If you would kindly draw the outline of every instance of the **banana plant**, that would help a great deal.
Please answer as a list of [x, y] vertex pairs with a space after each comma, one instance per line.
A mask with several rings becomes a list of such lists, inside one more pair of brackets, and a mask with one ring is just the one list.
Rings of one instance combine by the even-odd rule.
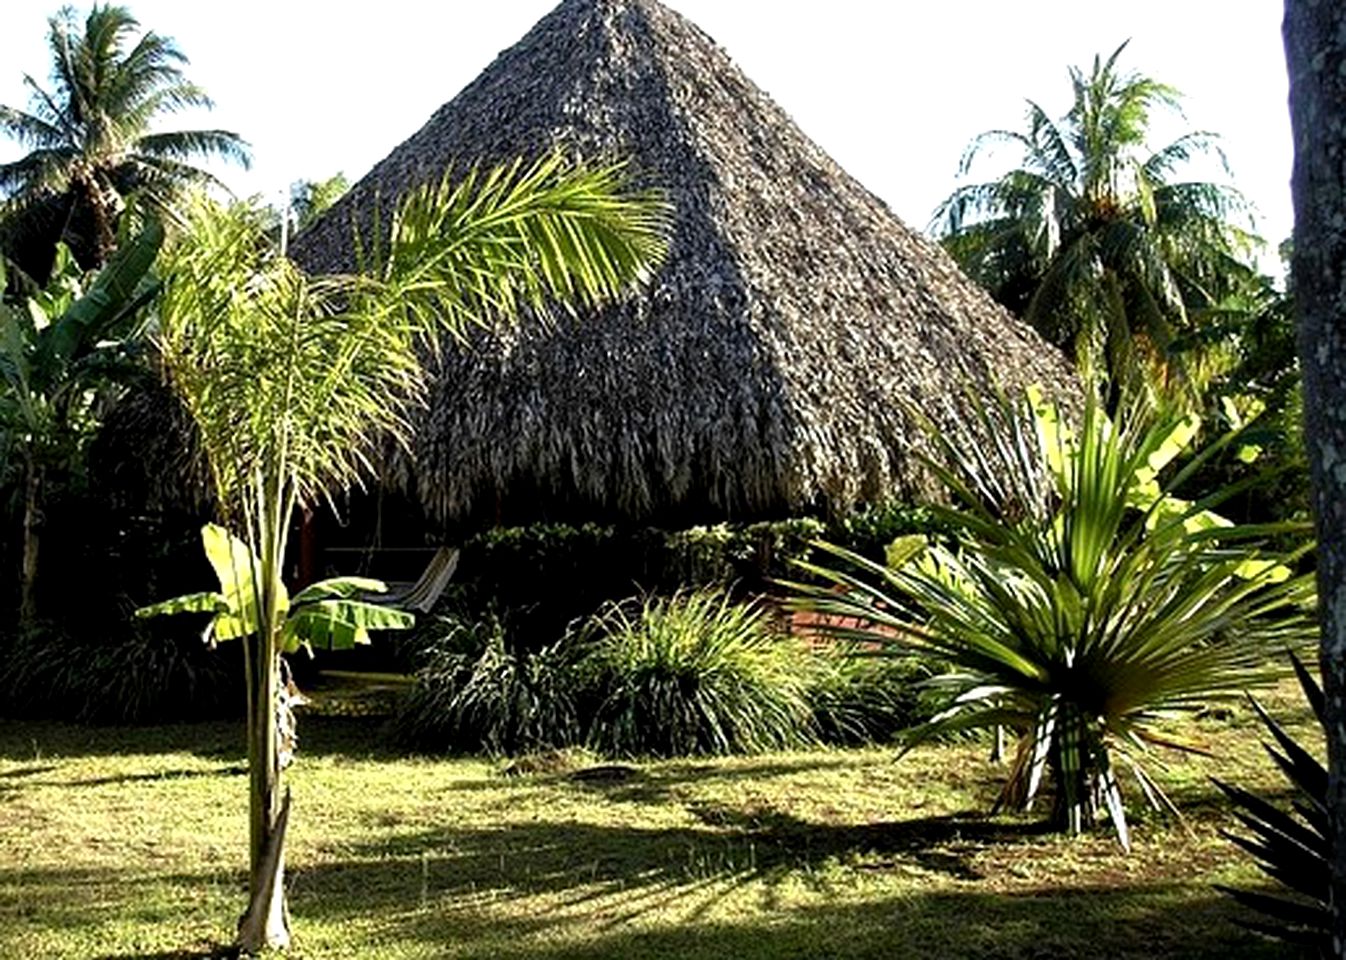
[[[345, 650], [370, 643], [370, 631], [408, 629], [415, 624], [413, 614], [359, 598], [370, 594], [387, 592], [386, 584], [376, 579], [348, 576], [315, 582], [291, 597], [283, 582], [273, 574], [271, 586], [280, 619], [276, 646], [282, 653], [292, 654], [303, 648], [311, 655], [314, 647], [326, 650]], [[135, 615], [140, 618], [184, 613], [211, 614], [202, 638], [213, 647], [219, 642], [258, 636], [264, 631], [262, 578], [266, 569], [254, 550], [221, 526], [211, 523], [201, 529], [203, 549], [219, 583], [219, 590], [191, 593], [140, 608]], [[297, 724], [292, 708], [301, 702], [283, 669], [273, 675], [275, 720], [278, 741], [273, 760], [279, 770], [289, 765], [295, 753]]]
[[[282, 653], [291, 654], [303, 649], [346, 650], [370, 643], [370, 630], [408, 629], [415, 624], [413, 614], [359, 598], [369, 594], [387, 592], [386, 584], [376, 579], [348, 576], [315, 582], [291, 597], [282, 581], [272, 583], [283, 618], [278, 645]], [[137, 618], [186, 613], [211, 613], [202, 638], [209, 644], [255, 635], [259, 630], [261, 561], [248, 545], [221, 526], [213, 523], [203, 526], [201, 533], [204, 552], [220, 584], [219, 590], [190, 593], [137, 609]]]
[[[45, 487], [53, 473], [77, 468], [107, 394], [139, 369], [131, 355], [146, 333], [146, 306], [158, 290], [151, 271], [165, 236], [161, 224], [150, 219], [136, 236], [126, 239], [105, 266], [90, 278], [83, 276], [68, 250], [60, 247], [52, 277], [45, 288], [29, 294], [20, 302], [0, 303], [0, 458], [0, 473], [14, 473], [23, 492], [22, 547], [19, 612], [22, 623], [35, 618], [42, 504]], [[6, 286], [5, 267], [0, 261], [0, 291]]]

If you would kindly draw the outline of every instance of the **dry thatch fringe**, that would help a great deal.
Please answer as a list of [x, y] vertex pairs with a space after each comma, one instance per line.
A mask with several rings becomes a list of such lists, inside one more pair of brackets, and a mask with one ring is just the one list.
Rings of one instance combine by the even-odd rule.
[[491, 163], [558, 150], [590, 160], [629, 159], [637, 184], [664, 189], [676, 208], [671, 256], [646, 293], [581, 318], [475, 335], [467, 347], [448, 350], [409, 455], [393, 455], [388, 473], [438, 517], [462, 519], [510, 507], [511, 497], [644, 517], [677, 510], [684, 517], [755, 515], [821, 504], [833, 507], [930, 491], [933, 480], [912, 454], [926, 442], [903, 411], [904, 403], [935, 416], [969, 384], [984, 390], [994, 381], [1012, 391], [1034, 382], [1071, 391], [1075, 381], [1058, 355], [965, 279], [937, 246], [911, 231], [819, 149], [696, 27], [653, 0], [566, 0], [378, 166], [294, 245], [295, 257], [309, 270], [341, 271], [353, 265], [352, 226], [367, 231], [376, 197], [393, 198], [452, 164]]
[[90, 450], [90, 470], [94, 485], [109, 494], [115, 503], [152, 512], [171, 511], [205, 516], [214, 513], [210, 471], [189, 413], [175, 394], [157, 379], [147, 378], [123, 394], [108, 413]]

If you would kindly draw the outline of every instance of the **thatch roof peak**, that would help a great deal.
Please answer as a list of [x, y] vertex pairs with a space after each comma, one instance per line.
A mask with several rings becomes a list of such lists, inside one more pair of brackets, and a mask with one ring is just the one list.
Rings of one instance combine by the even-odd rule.
[[587, 159], [628, 158], [640, 183], [664, 189], [676, 208], [670, 259], [643, 295], [570, 323], [478, 336], [468, 349], [451, 352], [410, 456], [394, 463], [393, 471], [435, 513], [446, 518], [566, 507], [642, 517], [672, 512], [683, 518], [780, 512], [822, 502], [834, 506], [922, 489], [929, 479], [911, 455], [921, 441], [903, 405], [933, 412], [965, 390], [1071, 381], [1057, 354], [970, 283], [934, 243], [903, 226], [882, 203], [837, 166], [701, 30], [654, 0], [565, 0], [375, 168], [294, 246], [296, 259], [312, 270], [351, 266], [351, 222], [366, 216], [376, 195], [387, 200], [450, 166], [536, 156], [558, 147]]

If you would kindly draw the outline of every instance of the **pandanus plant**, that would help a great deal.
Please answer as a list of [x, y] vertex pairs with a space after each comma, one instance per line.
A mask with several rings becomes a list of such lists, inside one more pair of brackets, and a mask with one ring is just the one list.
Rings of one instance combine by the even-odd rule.
[[[1216, 886], [1258, 915], [1241, 920], [1248, 928], [1284, 941], [1314, 949], [1322, 957], [1332, 957], [1330, 898], [1332, 835], [1328, 804], [1328, 771], [1321, 761], [1298, 742], [1254, 699], [1253, 706], [1274, 743], [1264, 743], [1264, 748], [1290, 785], [1293, 799], [1288, 810], [1250, 791], [1222, 781], [1214, 781], [1236, 806], [1236, 817], [1252, 836], [1224, 832], [1226, 837], [1254, 857], [1262, 871], [1282, 887], [1273, 893]], [[1325, 729], [1325, 698], [1321, 687], [1297, 657], [1291, 657], [1294, 670], [1319, 727]]]
[[932, 508], [949, 535], [946, 539], [907, 538], [891, 546], [887, 563], [874, 562], [837, 547], [824, 545], [841, 563], [835, 568], [806, 566], [824, 585], [797, 585], [796, 606], [861, 625], [835, 628], [839, 635], [925, 655], [943, 668], [929, 683], [942, 696], [943, 710], [910, 734], [912, 744], [933, 733], [955, 729], [1007, 729], [1019, 735], [1001, 802], [1031, 809], [1049, 781], [1055, 785], [1053, 819], [1061, 829], [1078, 833], [1105, 812], [1124, 848], [1131, 844], [1118, 772], [1129, 770], [1154, 808], [1175, 809], [1146, 765], [1151, 747], [1196, 748], [1169, 729], [1171, 716], [1268, 679], [1266, 653], [1311, 641], [1314, 583], [1294, 569], [1307, 544], [1283, 552], [1274, 541], [1300, 533], [1293, 525], [1237, 525], [1212, 512], [1237, 486], [1191, 501], [1175, 494], [1213, 452], [1235, 438], [1226, 436], [1176, 470], [1174, 462], [1198, 433], [1195, 418], [1124, 416], [1114, 423], [1095, 401], [1087, 402], [1074, 430], [1062, 424], [1051, 407], [1032, 397], [973, 405], [976, 430], [965, 435], [931, 433], [937, 454], [929, 463], [948, 491], [950, 503]]

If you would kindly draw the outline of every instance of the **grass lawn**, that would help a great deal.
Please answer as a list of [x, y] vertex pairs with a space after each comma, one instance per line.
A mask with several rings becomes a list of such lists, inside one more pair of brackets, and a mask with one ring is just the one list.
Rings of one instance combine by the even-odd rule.
[[[1075, 840], [1043, 834], [1033, 818], [987, 817], [999, 776], [980, 745], [933, 745], [894, 762], [892, 751], [826, 751], [723, 760], [646, 764], [625, 782], [587, 783], [558, 772], [506, 778], [487, 761], [406, 758], [382, 747], [375, 720], [310, 718], [303, 722], [289, 850], [295, 958], [826, 958], [987, 957], [1285, 957], [1285, 948], [1244, 932], [1232, 922], [1239, 911], [1209, 884], [1259, 884], [1254, 868], [1216, 832], [1233, 821], [1207, 777], [1213, 774], [1271, 792], [1284, 790], [1257, 744], [1260, 727], [1246, 707], [1184, 728], [1218, 755], [1172, 762], [1163, 778], [1185, 813], [1185, 828], [1136, 812], [1135, 850], [1126, 857], [1105, 832]], [[109, 730], [33, 723], [0, 723], [0, 956], [7, 958], [177, 958], [223, 956], [245, 899], [246, 791], [240, 727], [231, 723]], [[1288, 684], [1269, 700], [1305, 734], [1307, 713]]]

